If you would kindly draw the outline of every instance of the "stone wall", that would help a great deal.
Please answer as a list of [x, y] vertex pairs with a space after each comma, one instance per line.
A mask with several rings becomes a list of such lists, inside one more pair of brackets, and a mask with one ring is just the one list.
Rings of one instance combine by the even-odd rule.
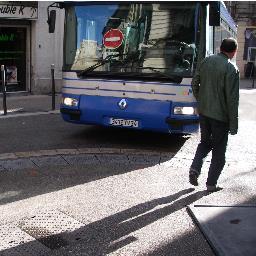
[[43, 1], [38, 1], [38, 13], [39, 15], [38, 20], [32, 22], [31, 33], [31, 92], [35, 94], [48, 94], [51, 90], [51, 64], [55, 65], [56, 90], [59, 92], [61, 87], [62, 68], [63, 56], [63, 42], [62, 42], [64, 30], [64, 14], [63, 10], [57, 9], [56, 12], [56, 22], [55, 33], [51, 34], [48, 33], [47, 14], [47, 6], [53, 2]]
[[237, 56], [237, 64], [239, 68], [241, 76], [241, 78], [244, 78], [245, 72], [245, 65], [247, 64], [247, 60], [243, 59], [245, 40], [245, 33], [246, 29], [255, 29], [256, 31], [256, 1], [228, 1], [224, 3], [227, 5], [227, 6], [233, 18], [237, 24], [238, 26], [238, 33], [237, 38], [239, 46]]

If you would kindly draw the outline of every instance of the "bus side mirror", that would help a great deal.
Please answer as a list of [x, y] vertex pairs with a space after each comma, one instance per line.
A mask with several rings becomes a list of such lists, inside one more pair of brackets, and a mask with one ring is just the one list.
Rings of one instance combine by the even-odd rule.
[[48, 21], [47, 21], [49, 28], [49, 33], [54, 33], [55, 29], [56, 17], [56, 10], [51, 10], [49, 14], [48, 12]]
[[209, 25], [212, 26], [220, 26], [220, 2], [218, 1], [214, 1], [209, 3], [210, 7], [209, 5]]

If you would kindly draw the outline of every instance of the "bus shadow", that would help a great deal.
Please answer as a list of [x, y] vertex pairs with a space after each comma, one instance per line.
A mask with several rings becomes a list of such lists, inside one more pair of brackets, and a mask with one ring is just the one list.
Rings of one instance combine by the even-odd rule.
[[97, 145], [104, 147], [112, 147], [125, 149], [126, 148], [145, 149], [166, 151], [169, 152], [171, 151], [174, 152], [178, 151], [189, 137], [189, 135], [160, 133], [148, 131], [144, 131], [127, 129], [114, 128], [110, 127], [92, 126], [87, 126], [85, 130], [79, 131], [70, 135], [75, 142], [81, 146], [85, 144], [94, 146]]
[[[164, 163], [170, 161], [174, 156], [174, 154], [140, 154], [139, 151], [137, 153], [117, 154], [89, 154], [63, 155], [39, 157], [33, 157], [25, 159], [11, 160], [0, 161], [0, 166], [2, 170], [0, 172], [0, 205], [6, 204], [17, 201], [57, 191], [109, 177], [156, 166], [160, 166]], [[32, 166], [29, 168], [22, 168], [17, 165], [27, 165]], [[3, 169], [4, 166], [9, 169]]]

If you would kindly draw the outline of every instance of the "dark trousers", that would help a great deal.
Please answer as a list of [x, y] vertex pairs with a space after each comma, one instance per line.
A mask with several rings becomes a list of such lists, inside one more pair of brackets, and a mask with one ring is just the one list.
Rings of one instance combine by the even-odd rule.
[[212, 157], [207, 180], [206, 185], [212, 186], [217, 184], [217, 181], [225, 164], [225, 155], [228, 138], [228, 124], [205, 116], [200, 115], [199, 119], [200, 123], [201, 141], [198, 145], [194, 159], [191, 166], [191, 171], [195, 171], [199, 177], [203, 163], [204, 158], [207, 156], [210, 151], [212, 151]]

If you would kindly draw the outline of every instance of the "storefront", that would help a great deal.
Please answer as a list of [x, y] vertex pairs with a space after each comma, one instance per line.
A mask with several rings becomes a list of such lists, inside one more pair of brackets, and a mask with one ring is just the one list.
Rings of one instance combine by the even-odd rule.
[[6, 75], [6, 86], [7, 92], [15, 92], [30, 91], [31, 58], [31, 24], [32, 20], [37, 20], [38, 16], [38, 2], [6, 2], [0, 2], [0, 65], [5, 65]]
[[245, 39], [244, 48], [243, 60], [247, 62], [245, 66], [245, 76], [246, 78], [250, 78], [254, 77], [255, 73], [256, 59], [256, 28], [254, 27], [246, 27], [245, 31], [244, 32]]

